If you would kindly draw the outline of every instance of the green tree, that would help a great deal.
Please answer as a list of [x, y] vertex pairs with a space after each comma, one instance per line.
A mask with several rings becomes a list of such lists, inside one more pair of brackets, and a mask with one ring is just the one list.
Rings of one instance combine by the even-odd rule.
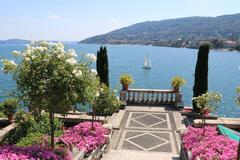
[[16, 113], [18, 106], [19, 108], [19, 103], [18, 99], [14, 98], [8, 98], [10, 99], [6, 99], [4, 102], [0, 103], [0, 111], [2, 111], [4, 115], [6, 115], [8, 118], [10, 123], [12, 118], [12, 116]]
[[98, 75], [100, 79], [101, 83], [105, 83], [108, 87], [109, 85], [109, 75], [108, 60], [107, 51], [106, 47], [103, 47], [101, 46], [99, 51], [97, 53], [97, 59], [96, 66]]
[[222, 98], [222, 95], [220, 93], [216, 92], [207, 92], [207, 93], [197, 96], [199, 97], [194, 97], [193, 100], [196, 104], [197, 107], [199, 108], [202, 115], [202, 120], [203, 130], [204, 128], [203, 132], [203, 136], [205, 132], [205, 121], [206, 117], [211, 111], [215, 111], [217, 109], [218, 105], [220, 102]]
[[[197, 97], [207, 92], [208, 88], [208, 61], [209, 49], [209, 45], [208, 43], [204, 43], [200, 45], [198, 53], [197, 61], [195, 71], [195, 77], [193, 89], [193, 97]], [[200, 111], [198, 107], [197, 106], [195, 101], [193, 101], [193, 107], [194, 111], [198, 112]]]
[[[89, 61], [79, 62], [75, 59], [77, 55], [74, 50], [70, 49], [65, 52], [63, 44], [59, 43], [49, 43], [44, 41], [32, 43], [27, 46], [23, 53], [17, 52], [13, 52], [15, 55], [20, 57], [20, 62], [17, 66], [14, 62], [7, 60], [3, 60], [4, 70], [7, 73], [13, 73], [13, 77], [16, 82], [19, 96], [32, 111], [36, 115], [43, 110], [49, 112], [50, 125], [51, 131], [51, 146], [54, 147], [54, 113], [66, 114], [75, 104], [87, 102], [93, 103], [98, 87], [99, 82], [96, 76], [92, 74], [89, 67], [91, 62]], [[85, 57], [89, 58], [94, 59], [93, 55]]]
[[103, 116], [109, 115], [113, 113], [117, 110], [118, 110], [121, 104], [121, 103], [117, 97], [116, 96], [113, 90], [112, 90], [104, 84], [102, 84], [100, 88], [99, 93], [93, 104], [93, 108], [94, 112], [98, 115], [105, 115]]

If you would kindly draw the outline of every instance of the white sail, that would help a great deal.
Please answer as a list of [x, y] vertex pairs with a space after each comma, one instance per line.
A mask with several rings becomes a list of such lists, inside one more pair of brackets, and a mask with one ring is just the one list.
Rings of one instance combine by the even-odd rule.
[[151, 62], [148, 56], [149, 55], [147, 55], [144, 60], [144, 64], [143, 68], [146, 69], [151, 69]]

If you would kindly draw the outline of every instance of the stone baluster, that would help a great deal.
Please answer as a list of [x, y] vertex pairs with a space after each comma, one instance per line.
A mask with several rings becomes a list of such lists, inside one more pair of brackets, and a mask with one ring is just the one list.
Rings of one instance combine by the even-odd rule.
[[155, 101], [155, 96], [154, 98], [155, 94], [154, 91], [151, 91], [151, 95], [152, 93], [151, 98], [151, 103], [154, 103]]
[[165, 102], [164, 101], [163, 97], [164, 99], [164, 93], [162, 91], [160, 94], [160, 99], [161, 97], [160, 102], [161, 103]]
[[171, 91], [170, 96], [170, 103], [173, 103], [173, 93]]
[[135, 95], [136, 92], [134, 91], [133, 90], [132, 101], [134, 104], [136, 102]]

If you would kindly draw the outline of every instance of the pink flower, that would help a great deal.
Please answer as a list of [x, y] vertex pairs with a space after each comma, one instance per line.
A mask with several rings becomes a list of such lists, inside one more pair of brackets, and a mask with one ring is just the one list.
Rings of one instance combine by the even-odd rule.
[[204, 129], [200, 128], [188, 127], [188, 130], [182, 137], [184, 145], [184, 149], [188, 150], [186, 151], [191, 151], [192, 155], [191, 159], [194, 160], [198, 157], [202, 160], [216, 159], [221, 160], [235, 160], [237, 157], [237, 152], [238, 144], [236, 141], [232, 140], [225, 136], [219, 135], [216, 129], [216, 127], [212, 127], [206, 126], [205, 129], [205, 136], [202, 136], [203, 130]]
[[92, 130], [92, 123], [90, 122], [83, 122], [85, 123], [80, 123], [77, 125], [65, 131], [64, 135], [61, 137], [60, 138], [66, 145], [70, 147], [73, 145], [79, 149], [79, 150], [83, 150], [87, 152], [87, 153], [90, 152], [96, 148], [105, 144], [107, 139], [104, 135], [109, 134], [109, 133], [108, 129], [104, 128], [101, 123], [95, 122], [94, 123], [94, 130]]

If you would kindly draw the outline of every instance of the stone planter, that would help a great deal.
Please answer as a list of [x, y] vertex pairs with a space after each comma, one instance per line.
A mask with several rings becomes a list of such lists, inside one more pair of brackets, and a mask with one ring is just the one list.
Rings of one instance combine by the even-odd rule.
[[129, 85], [127, 84], [122, 84], [122, 89], [123, 91], [127, 91], [129, 87]]
[[102, 146], [100, 146], [94, 150], [90, 153], [86, 153], [85, 151], [81, 151], [74, 147], [72, 151], [72, 159], [75, 160], [100, 160], [103, 154], [106, 153], [107, 150], [109, 145], [111, 136], [112, 136], [113, 130], [111, 125], [107, 124], [103, 125], [103, 127], [110, 129], [110, 131], [109, 135], [105, 135], [107, 138], [107, 142]]

